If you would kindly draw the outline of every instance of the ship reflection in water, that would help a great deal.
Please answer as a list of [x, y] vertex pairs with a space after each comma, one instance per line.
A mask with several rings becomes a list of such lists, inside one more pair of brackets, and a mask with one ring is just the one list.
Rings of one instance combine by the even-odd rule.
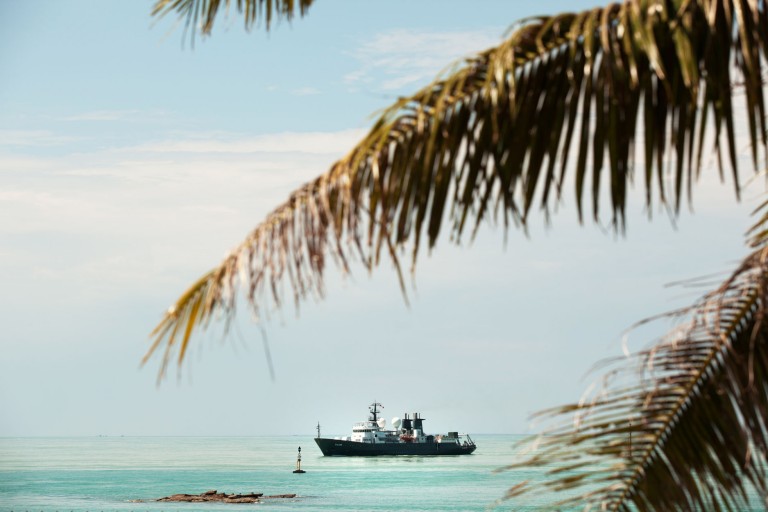
[[470, 454], [476, 450], [476, 446], [468, 434], [453, 432], [443, 435], [426, 435], [423, 430], [423, 418], [416, 412], [410, 418], [407, 412], [402, 419], [396, 418], [392, 419], [392, 430], [385, 429], [386, 420], [378, 417], [381, 404], [375, 402], [369, 406], [370, 414], [368, 421], [358, 423], [354, 425], [352, 435], [347, 437], [325, 438], [320, 437], [318, 424], [318, 436], [315, 441], [325, 456], [368, 456], [391, 455], [423, 455], [427, 456], [446, 455], [459, 455]]

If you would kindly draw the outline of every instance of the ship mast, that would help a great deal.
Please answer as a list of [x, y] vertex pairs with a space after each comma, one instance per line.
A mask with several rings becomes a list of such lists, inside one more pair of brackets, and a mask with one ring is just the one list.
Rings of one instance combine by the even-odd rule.
[[374, 422], [378, 421], [378, 411], [377, 407], [379, 407], [383, 409], [383, 405], [377, 402], [375, 402], [369, 406], [369, 411], [370, 409], [371, 416], [370, 420]]

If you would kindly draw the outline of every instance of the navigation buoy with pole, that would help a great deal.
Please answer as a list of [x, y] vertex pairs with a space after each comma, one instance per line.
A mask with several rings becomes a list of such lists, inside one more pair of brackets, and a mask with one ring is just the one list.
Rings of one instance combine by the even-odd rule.
[[298, 447], [298, 453], [296, 467], [297, 469], [292, 472], [294, 473], [302, 474], [306, 472], [305, 471], [301, 469], [301, 447]]

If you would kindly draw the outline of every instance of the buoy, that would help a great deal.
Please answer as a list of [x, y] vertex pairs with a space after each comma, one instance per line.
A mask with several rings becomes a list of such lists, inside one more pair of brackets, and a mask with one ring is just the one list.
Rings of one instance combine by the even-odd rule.
[[305, 471], [301, 469], [301, 447], [298, 447], [298, 453], [296, 466], [296, 470], [293, 471], [293, 473], [297, 473], [301, 474], [305, 473]]

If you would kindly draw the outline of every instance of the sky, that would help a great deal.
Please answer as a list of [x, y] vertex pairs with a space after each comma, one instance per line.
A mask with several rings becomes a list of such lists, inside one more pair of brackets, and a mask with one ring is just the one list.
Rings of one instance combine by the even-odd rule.
[[[725, 276], [746, 253], [744, 236], [765, 187], [759, 178], [744, 189], [742, 202], [735, 201], [732, 180], [707, 167], [691, 204], [674, 221], [661, 209], [645, 210], [640, 183], [631, 195], [626, 235], [612, 233], [607, 212], [599, 223], [578, 224], [572, 198], [567, 192], [550, 225], [534, 221], [528, 234], [485, 225], [476, 240], [453, 244], [444, 237], [433, 252], [420, 258], [406, 304], [389, 263], [369, 274], [359, 266], [347, 277], [329, 268], [326, 299], [272, 312], [266, 324], [255, 325], [244, 303], [229, 334], [218, 324], [194, 340], [185, 364], [157, 386], [158, 358], [141, 367], [151, 331], [169, 305], [198, 277], [211, 268], [296, 187], [325, 171], [363, 136], [375, 112], [423, 86], [452, 61], [496, 44], [515, 21], [538, 14], [590, 8], [595, 0], [486, 1], [358, 2], [318, 0], [305, 18], [246, 33], [239, 17], [219, 18], [212, 37], [189, 44], [175, 19], [151, 19], [151, 2], [90, 2], [71, 0], [0, 2], [0, 436], [171, 436], [311, 434], [319, 421], [325, 434], [346, 434], [374, 400], [384, 403], [386, 418], [421, 411], [429, 432], [531, 433], [531, 413], [578, 399], [591, 381], [588, 371], [599, 360], [621, 354], [624, 331], [638, 320], [691, 303], [705, 290], [667, 285], [705, 275]], [[642, 349], [673, 324], [664, 321], [631, 333], [629, 347]], [[264, 348], [265, 338], [276, 374], [272, 380]]]

